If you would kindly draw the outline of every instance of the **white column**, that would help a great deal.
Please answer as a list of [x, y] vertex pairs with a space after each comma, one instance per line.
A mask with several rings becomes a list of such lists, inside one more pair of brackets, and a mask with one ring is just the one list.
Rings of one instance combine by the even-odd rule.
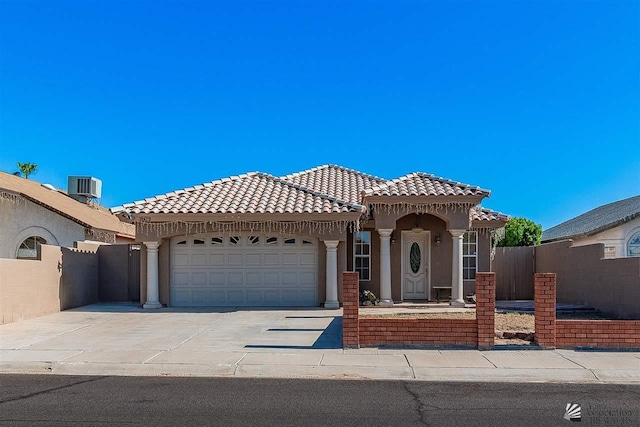
[[160, 243], [158, 242], [143, 242], [147, 249], [147, 291], [146, 302], [143, 306], [143, 308], [148, 308], [152, 309], [161, 308], [162, 306], [159, 301], [158, 266], [158, 250]]
[[465, 304], [464, 300], [463, 277], [463, 237], [466, 230], [449, 230], [453, 238], [452, 275], [452, 293], [451, 306], [464, 306]]
[[378, 232], [380, 236], [380, 300], [379, 305], [383, 307], [389, 307], [393, 306], [393, 303], [391, 287], [391, 271], [390, 248], [390, 237], [393, 230], [391, 229], [379, 229]]
[[335, 309], [339, 308], [338, 295], [338, 277], [337, 248], [340, 241], [334, 240], [324, 241], [326, 248], [326, 300], [323, 306], [328, 309]]

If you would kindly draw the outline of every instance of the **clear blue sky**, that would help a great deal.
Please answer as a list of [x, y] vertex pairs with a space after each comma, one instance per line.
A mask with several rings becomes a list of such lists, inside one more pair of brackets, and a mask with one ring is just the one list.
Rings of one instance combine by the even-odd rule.
[[333, 162], [390, 179], [414, 171], [424, 171], [493, 190], [483, 205], [512, 215], [529, 217], [547, 228], [601, 204], [640, 193], [640, 1], [632, 1], [262, 1], [64, 1], [0, 0], [0, 170], [14, 172], [16, 161], [37, 163], [39, 172], [31, 178], [65, 188], [67, 175], [93, 175], [103, 180], [103, 204], [109, 207], [235, 174], [257, 170], [279, 175]]

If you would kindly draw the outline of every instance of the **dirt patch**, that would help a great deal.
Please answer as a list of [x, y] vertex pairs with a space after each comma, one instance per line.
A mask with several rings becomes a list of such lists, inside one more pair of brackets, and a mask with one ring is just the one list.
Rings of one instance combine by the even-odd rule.
[[[534, 316], [531, 314], [507, 313], [496, 313], [495, 320], [496, 326], [496, 330], [505, 331], [533, 332], [534, 328]], [[402, 313], [379, 315], [371, 314], [365, 315], [361, 315], [362, 318], [378, 318], [382, 317], [395, 318], [412, 318], [455, 319], [475, 319], [475, 312], [450, 312], [448, 313]]]
[[496, 330], [499, 331], [528, 332], [534, 332], [534, 318], [533, 314], [523, 313], [496, 313], [495, 320]]

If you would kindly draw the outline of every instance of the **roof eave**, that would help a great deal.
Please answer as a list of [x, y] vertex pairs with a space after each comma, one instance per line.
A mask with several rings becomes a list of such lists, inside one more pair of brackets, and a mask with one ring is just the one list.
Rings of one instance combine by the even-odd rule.
[[638, 212], [621, 219], [585, 232], [570, 235], [566, 235], [555, 237], [550, 239], [542, 240], [544, 242], [550, 242], [569, 239], [580, 239], [593, 236], [605, 231], [609, 230], [633, 220], [640, 217], [640, 212]]
[[419, 195], [409, 196], [383, 195], [363, 196], [363, 205], [380, 203], [382, 204], [415, 203], [428, 204], [432, 203], [436, 204], [443, 203], [461, 203], [478, 204], [487, 196], [483, 195], [446, 196], [417, 196]]
[[328, 213], [225, 213], [131, 213], [132, 221], [144, 223], [149, 222], [153, 223], [166, 222], [205, 222], [209, 221], [220, 222], [261, 222], [278, 221], [282, 222], [305, 221], [316, 221], [320, 222], [329, 221], [358, 221], [362, 213], [358, 211], [350, 211], [352, 212]]
[[483, 228], [496, 229], [504, 227], [506, 223], [509, 220], [473, 220], [472, 223], [472, 228], [479, 228], [477, 229]]

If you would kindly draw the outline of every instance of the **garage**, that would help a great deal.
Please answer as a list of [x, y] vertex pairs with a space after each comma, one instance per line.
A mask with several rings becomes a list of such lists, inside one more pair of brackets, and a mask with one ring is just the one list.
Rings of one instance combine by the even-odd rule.
[[170, 289], [172, 306], [318, 306], [318, 242], [315, 238], [300, 236], [249, 232], [245, 233], [220, 233], [175, 237], [171, 239]]

